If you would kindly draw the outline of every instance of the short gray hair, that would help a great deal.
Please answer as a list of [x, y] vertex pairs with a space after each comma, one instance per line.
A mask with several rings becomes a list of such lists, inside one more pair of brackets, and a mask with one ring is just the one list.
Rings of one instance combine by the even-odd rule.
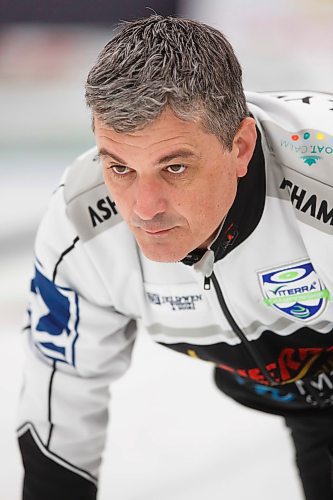
[[169, 106], [177, 117], [186, 120], [195, 120], [200, 121], [205, 130], [215, 134], [226, 148], [231, 149], [234, 137], [241, 122], [248, 114], [242, 83], [242, 72], [241, 67], [230, 44], [221, 32], [205, 24], [187, 19], [153, 15], [143, 19], [123, 23], [120, 30], [101, 52], [96, 63], [89, 72], [86, 85], [86, 101], [94, 116], [98, 117], [105, 124], [118, 132], [129, 132], [142, 128], [158, 118], [164, 109]]

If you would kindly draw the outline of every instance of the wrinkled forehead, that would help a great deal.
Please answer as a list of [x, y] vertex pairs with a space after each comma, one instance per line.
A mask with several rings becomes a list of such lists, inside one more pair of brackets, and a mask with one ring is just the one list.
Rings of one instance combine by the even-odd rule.
[[203, 130], [200, 122], [179, 119], [169, 108], [163, 112], [159, 118], [142, 128], [127, 132], [118, 132], [95, 116], [95, 135], [100, 157], [112, 157], [117, 161], [127, 164], [141, 159], [155, 164], [170, 161], [177, 158], [188, 161], [197, 161], [210, 155], [215, 151], [219, 154], [224, 151], [224, 147], [216, 136]]

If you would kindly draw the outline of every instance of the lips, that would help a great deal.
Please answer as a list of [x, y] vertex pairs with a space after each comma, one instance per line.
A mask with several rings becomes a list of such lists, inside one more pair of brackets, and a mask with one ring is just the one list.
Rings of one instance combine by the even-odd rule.
[[141, 229], [145, 232], [149, 234], [151, 234], [153, 235], [165, 233], [169, 231], [174, 228], [167, 228], [163, 229], [153, 230]]

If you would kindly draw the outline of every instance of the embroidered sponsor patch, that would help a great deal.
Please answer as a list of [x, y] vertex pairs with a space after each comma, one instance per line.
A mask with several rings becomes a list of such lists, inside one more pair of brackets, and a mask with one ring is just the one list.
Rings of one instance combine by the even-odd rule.
[[32, 331], [32, 339], [37, 348], [47, 357], [57, 361], [61, 361], [71, 365], [75, 366], [75, 343], [78, 337], [79, 309], [77, 293], [70, 289], [57, 286], [47, 278], [36, 268], [36, 273], [31, 285], [32, 298], [31, 309]]
[[326, 289], [316, 273], [310, 261], [301, 261], [292, 265], [290, 264], [276, 269], [258, 273], [261, 287], [264, 297], [264, 303], [268, 306], [273, 307], [287, 317], [302, 321], [312, 320], [321, 314], [326, 307], [327, 301], [330, 297], [329, 291]]
[[145, 286], [147, 299], [150, 305], [157, 311], [171, 313], [169, 312], [192, 311], [200, 311], [198, 312], [206, 311], [206, 303], [204, 300], [201, 290], [194, 284], [180, 284], [175, 287], [173, 287], [166, 285], [154, 285], [146, 283]]

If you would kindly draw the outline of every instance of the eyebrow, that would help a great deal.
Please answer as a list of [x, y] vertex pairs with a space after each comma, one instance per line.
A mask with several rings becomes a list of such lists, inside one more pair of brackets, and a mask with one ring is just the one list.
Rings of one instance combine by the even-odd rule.
[[[200, 159], [201, 156], [187, 150], [177, 150], [173, 152], [163, 156], [157, 160], [157, 164], [162, 164], [167, 163], [177, 158], [186, 159]], [[127, 162], [119, 157], [113, 153], [109, 151], [102, 147], [97, 156], [101, 158], [102, 157], [110, 157], [117, 162], [121, 164], [127, 164]]]

